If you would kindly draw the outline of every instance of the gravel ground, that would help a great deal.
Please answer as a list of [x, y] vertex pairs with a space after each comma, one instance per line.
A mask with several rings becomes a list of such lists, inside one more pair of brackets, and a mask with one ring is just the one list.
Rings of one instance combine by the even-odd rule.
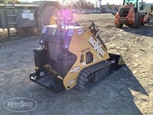
[[[129, 28], [125, 26], [121, 29], [115, 28], [113, 22], [113, 15], [109, 14], [99, 14], [95, 15], [94, 14], [90, 15], [75, 15], [75, 20], [79, 22], [82, 25], [88, 26], [93, 21], [97, 26], [99, 30], [99, 34], [102, 39], [105, 43], [107, 47], [109, 52], [118, 54], [122, 55], [126, 65], [121, 68], [113, 73], [110, 77], [104, 80], [98, 84], [90, 90], [85, 92], [80, 91], [76, 88], [56, 94], [48, 90], [41, 86], [30, 81], [28, 77], [30, 73], [34, 71], [34, 63], [33, 54], [32, 50], [38, 47], [38, 37], [33, 37], [25, 39], [19, 40], [15, 40], [10, 42], [4, 43], [0, 43], [0, 95], [0, 109], [1, 115], [64, 115], [153, 115], [153, 63], [152, 59], [153, 55], [153, 22], [146, 24], [146, 26], [135, 29]], [[24, 97], [32, 99], [37, 102], [37, 106], [34, 110], [27, 112], [13, 112], [6, 110], [3, 106], [3, 102], [14, 97]]]

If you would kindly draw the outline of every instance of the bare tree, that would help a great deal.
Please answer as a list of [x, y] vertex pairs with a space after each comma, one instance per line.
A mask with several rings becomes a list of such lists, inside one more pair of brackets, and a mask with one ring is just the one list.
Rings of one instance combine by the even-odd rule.
[[[80, 10], [81, 12], [81, 9], [93, 9], [94, 8], [94, 4], [89, 1], [88, 3], [86, 0], [80, 0], [75, 3], [73, 3], [73, 7]], [[81, 2], [80, 3], [80, 1], [81, 1]]]
[[77, 1], [81, 3], [81, 4], [86, 3], [86, 0], [79, 0]]

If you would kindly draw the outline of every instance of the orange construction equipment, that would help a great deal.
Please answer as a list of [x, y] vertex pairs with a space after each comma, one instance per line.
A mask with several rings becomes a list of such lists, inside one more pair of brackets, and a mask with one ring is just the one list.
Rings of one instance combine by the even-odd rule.
[[144, 26], [145, 23], [149, 22], [150, 19], [149, 18], [148, 12], [139, 10], [140, 9], [139, 4], [140, 4], [139, 0], [124, 0], [123, 2], [123, 6], [121, 7], [117, 13], [116, 13], [114, 22], [116, 27], [119, 28], [121, 28], [123, 25], [124, 24], [130, 27], [137, 28], [141, 27], [139, 26]]

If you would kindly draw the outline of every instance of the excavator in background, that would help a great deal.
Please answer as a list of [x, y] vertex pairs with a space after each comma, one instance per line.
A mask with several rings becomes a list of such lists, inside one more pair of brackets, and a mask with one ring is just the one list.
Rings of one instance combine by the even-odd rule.
[[90, 88], [94, 85], [108, 77], [113, 71], [118, 69], [124, 65], [124, 61], [122, 59], [120, 55], [113, 54], [108, 52], [106, 47], [99, 35], [97, 35], [98, 30], [95, 24], [93, 22], [89, 27], [85, 27], [74, 25], [68, 25], [69, 19], [62, 18], [56, 18], [56, 25], [46, 25], [43, 29], [42, 33], [39, 40], [40, 48], [33, 50], [34, 54], [35, 66], [35, 72], [30, 74], [30, 80], [47, 88], [56, 93], [66, 90], [70, 90], [76, 86], [82, 90], [86, 90]]
[[114, 23], [117, 28], [119, 28], [123, 27], [123, 23], [124, 24], [130, 27], [135, 28], [139, 28], [140, 26], [144, 26], [145, 24], [146, 23], [150, 21], [149, 13], [147, 11], [141, 10], [140, 9], [140, 4], [139, 0], [124, 0], [123, 3], [123, 5], [116, 14], [115, 17]]

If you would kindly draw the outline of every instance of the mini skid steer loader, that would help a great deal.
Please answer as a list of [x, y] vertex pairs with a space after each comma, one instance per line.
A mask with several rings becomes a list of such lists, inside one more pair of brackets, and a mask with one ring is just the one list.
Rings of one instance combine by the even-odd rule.
[[91, 87], [95, 84], [109, 76], [113, 71], [117, 69], [125, 63], [121, 59], [120, 55], [110, 54], [108, 53], [105, 45], [97, 33], [97, 29], [94, 23], [92, 23], [91, 26], [87, 27], [75, 26], [70, 26], [66, 25], [64, 26], [60, 24], [54, 25], [49, 25], [44, 27], [42, 33], [40, 37], [39, 43], [41, 47], [33, 50], [34, 54], [35, 66], [35, 72], [31, 74], [30, 75], [30, 80], [39, 84], [51, 90], [56, 93], [60, 92], [64, 90], [68, 90], [74, 87], [74, 86], [78, 86], [80, 89], [85, 90]]

